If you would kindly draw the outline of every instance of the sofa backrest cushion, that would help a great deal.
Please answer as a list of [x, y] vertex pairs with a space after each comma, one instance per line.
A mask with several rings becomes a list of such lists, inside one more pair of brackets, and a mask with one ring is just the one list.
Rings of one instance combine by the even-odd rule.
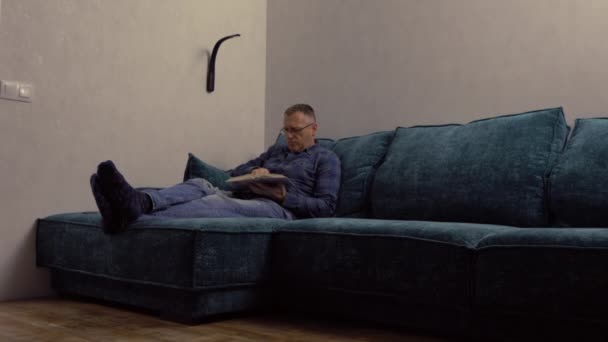
[[336, 216], [345, 217], [369, 217], [370, 207], [369, 197], [372, 183], [378, 165], [382, 162], [394, 135], [394, 131], [384, 131], [361, 136], [340, 139], [336, 141], [332, 149], [340, 159], [341, 163], [341, 182], [336, 210]]
[[580, 119], [576, 120], [574, 129], [563, 153], [559, 158], [550, 176], [549, 197], [550, 209], [554, 224], [558, 226], [581, 227], [608, 227], [608, 118], [599, 118], [595, 119]]
[[545, 187], [550, 170], [567, 138], [568, 128], [561, 108], [556, 108], [479, 120], [463, 125], [425, 126], [398, 129], [383, 164], [379, 167], [373, 184], [371, 197], [372, 213], [374, 218], [465, 222], [499, 224], [524, 227], [549, 225]]

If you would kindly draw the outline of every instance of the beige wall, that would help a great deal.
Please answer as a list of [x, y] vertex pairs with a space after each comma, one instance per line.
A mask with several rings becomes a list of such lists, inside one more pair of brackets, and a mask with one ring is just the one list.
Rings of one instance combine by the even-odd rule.
[[[35, 269], [34, 219], [54, 213], [95, 209], [88, 187], [88, 178], [99, 161], [112, 158], [135, 186], [168, 186], [180, 180], [189, 150], [225, 169], [253, 156], [276, 137], [284, 107], [296, 102], [310, 102], [317, 110], [321, 124], [320, 136], [341, 137], [408, 125], [465, 122], [487, 116], [562, 105], [570, 121], [576, 117], [608, 115], [608, 98], [603, 93], [608, 80], [608, 46], [602, 43], [608, 31], [608, 2], [601, 0], [377, 0], [223, 0], [46, 0], [0, 0], [0, 79], [30, 82], [36, 87], [33, 104], [0, 100], [0, 300], [50, 294], [47, 272]], [[238, 32], [244, 36], [224, 43], [218, 58], [216, 92], [210, 95], [205, 92], [206, 54], [219, 37]]]
[[[91, 210], [95, 208], [87, 180], [100, 160], [113, 159], [134, 186], [167, 186], [181, 181], [188, 151], [193, 152], [216, 165], [227, 168], [258, 154], [263, 147], [264, 133], [266, 27], [266, 0], [3, 0], [0, 24], [0, 79], [32, 82], [36, 90], [32, 104], [0, 100], [0, 300], [50, 294], [47, 271], [35, 269], [34, 219], [55, 213]], [[211, 50], [216, 40], [233, 32], [243, 36], [224, 43], [218, 57], [215, 94], [205, 92], [206, 50]]]
[[604, 43], [608, 30], [608, 1], [599, 0], [349, 0], [268, 0], [268, 34], [266, 116], [266, 144], [270, 144], [280, 127], [282, 109], [294, 102], [309, 102], [317, 109], [321, 123], [320, 136], [341, 137], [387, 129], [400, 125], [462, 123], [479, 118], [552, 106], [563, 106], [571, 123], [574, 117], [608, 115], [608, 96], [604, 93], [608, 79], [608, 45]]

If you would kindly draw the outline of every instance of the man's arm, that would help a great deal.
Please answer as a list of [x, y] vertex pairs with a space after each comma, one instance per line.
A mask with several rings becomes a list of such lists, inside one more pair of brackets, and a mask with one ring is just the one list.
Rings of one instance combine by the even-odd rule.
[[262, 168], [266, 160], [270, 157], [273, 150], [276, 147], [273, 145], [265, 152], [256, 158], [238, 166], [231, 171], [230, 176], [233, 177], [239, 176], [251, 173], [255, 169]]
[[319, 159], [315, 188], [312, 197], [301, 195], [287, 191], [282, 206], [291, 211], [298, 217], [329, 217], [333, 216], [335, 211], [340, 183], [341, 171], [340, 161], [336, 155], [332, 153], [328, 153]]

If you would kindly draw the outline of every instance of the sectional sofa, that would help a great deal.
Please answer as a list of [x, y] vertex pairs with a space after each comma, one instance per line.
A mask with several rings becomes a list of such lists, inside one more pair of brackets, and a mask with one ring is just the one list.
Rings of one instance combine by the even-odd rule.
[[[194, 323], [221, 314], [261, 310], [288, 310], [375, 321], [467, 338], [511, 340], [546, 338], [604, 340], [608, 332], [608, 119], [577, 119], [571, 135], [561, 107], [479, 120], [463, 125], [400, 127], [395, 130], [336, 140], [322, 139], [318, 142], [335, 151], [342, 161], [342, 178], [336, 217], [286, 221], [274, 219], [215, 218], [179, 219], [143, 217], [122, 234], [104, 235], [98, 213], [64, 213], [37, 220], [37, 265], [51, 269], [52, 285], [60, 294], [84, 296], [152, 310], [167, 318]], [[222, 187], [227, 174], [190, 154], [184, 178], [203, 177]]]

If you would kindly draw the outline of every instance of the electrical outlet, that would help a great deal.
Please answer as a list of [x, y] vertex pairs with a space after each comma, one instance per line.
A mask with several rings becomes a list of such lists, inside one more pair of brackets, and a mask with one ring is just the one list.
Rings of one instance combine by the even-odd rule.
[[21, 83], [16, 81], [12, 81], [0, 80], [0, 99], [4, 99], [25, 102], [32, 102], [33, 92], [33, 87], [31, 84]]

